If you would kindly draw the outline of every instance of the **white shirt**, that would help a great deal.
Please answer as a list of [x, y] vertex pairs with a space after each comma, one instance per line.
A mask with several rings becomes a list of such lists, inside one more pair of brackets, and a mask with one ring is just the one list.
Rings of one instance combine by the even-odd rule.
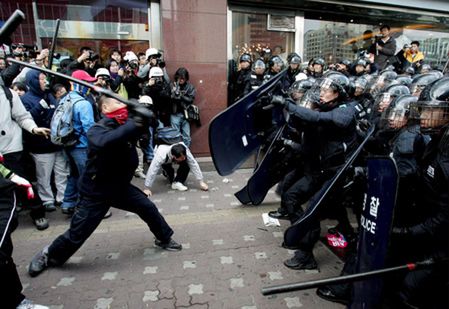
[[[171, 154], [171, 148], [175, 145], [160, 145], [155, 148], [154, 157], [148, 170], [145, 180], [145, 187], [151, 188], [157, 175], [161, 168], [163, 164], [169, 163], [173, 163], [173, 158]], [[195, 159], [187, 146], [182, 142], [176, 144], [183, 144], [186, 148], [186, 157], [187, 163], [195, 178], [199, 181], [203, 181], [203, 176], [198, 163]]]

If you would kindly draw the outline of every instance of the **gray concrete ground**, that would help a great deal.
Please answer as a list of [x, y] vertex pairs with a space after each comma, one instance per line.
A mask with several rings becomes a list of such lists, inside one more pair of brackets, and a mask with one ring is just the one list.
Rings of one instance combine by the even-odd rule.
[[[173, 192], [162, 176], [158, 176], [152, 199], [175, 231], [174, 239], [183, 244], [184, 248], [181, 252], [167, 252], [154, 246], [154, 237], [143, 222], [136, 215], [115, 209], [111, 218], [105, 219], [95, 232], [83, 246], [63, 267], [49, 269], [36, 278], [31, 278], [27, 275], [26, 268], [32, 256], [67, 228], [70, 220], [59, 212], [48, 213], [51, 227], [44, 231], [36, 231], [26, 213], [19, 213], [20, 225], [13, 235], [15, 260], [24, 288], [24, 294], [35, 302], [48, 305], [52, 308], [238, 308], [246, 309], [279, 308], [343, 308], [343, 306], [324, 301], [315, 295], [315, 290], [288, 293], [265, 297], [260, 292], [262, 287], [300, 281], [304, 281], [338, 275], [343, 263], [320, 242], [314, 252], [321, 271], [293, 271], [283, 266], [283, 261], [294, 253], [281, 247], [283, 233], [288, 223], [284, 220], [281, 227], [264, 227], [261, 214], [278, 207], [280, 199], [271, 190], [263, 204], [257, 207], [240, 205], [233, 194], [244, 186], [252, 171], [248, 169], [241, 169], [225, 179], [212, 171], [205, 172], [205, 178], [211, 189], [207, 192], [200, 191], [192, 176], [188, 180], [189, 192]], [[138, 187], [143, 187], [143, 180], [135, 178], [134, 182]], [[333, 223], [328, 221], [324, 225]]]

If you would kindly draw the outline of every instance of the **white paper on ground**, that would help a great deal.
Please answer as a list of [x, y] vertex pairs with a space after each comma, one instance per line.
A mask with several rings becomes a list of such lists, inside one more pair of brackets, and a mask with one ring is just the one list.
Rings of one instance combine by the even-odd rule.
[[280, 223], [278, 219], [272, 218], [268, 216], [268, 213], [263, 213], [262, 215], [263, 221], [265, 226], [280, 226]]

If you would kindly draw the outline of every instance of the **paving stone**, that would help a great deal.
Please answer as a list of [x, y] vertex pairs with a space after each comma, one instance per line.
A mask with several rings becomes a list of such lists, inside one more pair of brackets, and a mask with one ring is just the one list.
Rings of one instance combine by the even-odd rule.
[[72, 256], [68, 261], [68, 263], [78, 264], [81, 263], [81, 262], [83, 258], [82, 256]]
[[283, 277], [281, 272], [268, 272], [269, 278], [271, 280], [283, 280]]
[[183, 264], [183, 268], [186, 269], [190, 268], [194, 268], [198, 267], [196, 265], [196, 261], [184, 261]]
[[244, 241], [255, 241], [255, 236], [253, 235], [244, 235], [243, 237]]
[[75, 280], [75, 277], [63, 277], [65, 278], [61, 278], [59, 282], [58, 281], [57, 286], [71, 286]]
[[118, 272], [108, 272], [104, 273], [102, 278], [100, 279], [103, 280], [115, 280], [118, 274]]
[[188, 287], [188, 293], [189, 295], [198, 294], [203, 294], [203, 285], [201, 284], [190, 284]]
[[95, 306], [94, 309], [109, 309], [111, 304], [112, 304], [113, 300], [113, 298], [99, 298], [97, 301]]
[[182, 206], [181, 205], [180, 210], [185, 210], [183, 211], [188, 210], [189, 210], [190, 207], [188, 206]]
[[223, 245], [224, 242], [223, 239], [214, 239], [216, 240], [212, 240], [212, 244], [216, 246], [219, 245]]
[[256, 259], [265, 259], [267, 258], [267, 254], [264, 252], [255, 252], [255, 255]]
[[206, 207], [208, 208], [212, 208], [216, 205], [212, 204], [206, 204]]
[[283, 238], [284, 234], [283, 232], [279, 232], [277, 231], [272, 233], [275, 238]]
[[230, 288], [233, 289], [237, 287], [244, 287], [244, 282], [243, 278], [231, 278], [230, 281]]
[[147, 266], [143, 272], [143, 274], [156, 274], [158, 270], [158, 266]]
[[288, 298], [284, 298], [285, 301], [288, 308], [299, 308], [303, 306], [298, 297], [290, 297], [292, 298], [286, 297]]
[[231, 264], [233, 263], [233, 259], [232, 256], [222, 256], [221, 258], [220, 256], [221, 264]]
[[155, 291], [144, 291], [144, 295], [142, 299], [143, 302], [147, 302], [150, 301], [154, 302], [158, 301], [159, 297], [158, 299], [159, 291], [157, 290]]

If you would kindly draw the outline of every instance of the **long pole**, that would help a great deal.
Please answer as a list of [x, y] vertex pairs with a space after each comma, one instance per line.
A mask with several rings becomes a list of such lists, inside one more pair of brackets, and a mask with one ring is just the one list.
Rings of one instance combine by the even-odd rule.
[[56, 22], [56, 26], [54, 34], [52, 40], [51, 49], [49, 53], [49, 63], [48, 67], [51, 71], [52, 67], [53, 61], [56, 44], [60, 23], [60, 19], [57, 19]]
[[399, 271], [407, 270], [410, 271], [427, 267], [431, 267], [435, 264], [448, 261], [447, 257], [446, 259], [438, 260], [437, 261], [430, 259], [419, 262], [414, 263], [410, 263], [403, 265], [361, 273], [323, 279], [305, 282], [301, 282], [267, 287], [262, 288], [261, 293], [266, 296], [274, 294], [283, 293], [308, 289], [315, 288], [327, 285], [343, 283], [363, 280], [382, 275]]

